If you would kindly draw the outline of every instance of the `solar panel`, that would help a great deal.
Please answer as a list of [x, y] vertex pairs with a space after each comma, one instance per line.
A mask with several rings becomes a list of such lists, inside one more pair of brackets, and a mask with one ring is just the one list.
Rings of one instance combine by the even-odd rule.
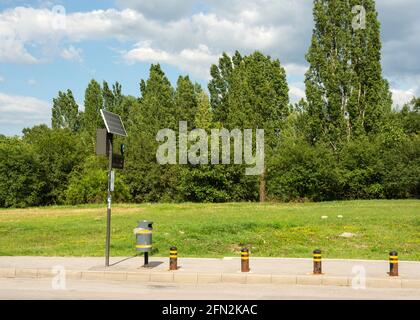
[[114, 113], [106, 111], [101, 109], [100, 111], [108, 133], [114, 134], [122, 136], [127, 136], [124, 126], [121, 120], [120, 116]]

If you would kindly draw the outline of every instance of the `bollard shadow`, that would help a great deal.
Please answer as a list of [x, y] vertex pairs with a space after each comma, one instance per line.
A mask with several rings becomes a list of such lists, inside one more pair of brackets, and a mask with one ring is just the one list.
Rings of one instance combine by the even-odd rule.
[[164, 263], [160, 261], [151, 261], [153, 262], [149, 262], [148, 265], [144, 265], [141, 267], [146, 268], [153, 268], [157, 267], [162, 264]]
[[[128, 257], [118, 261], [110, 264], [110, 267], [114, 267], [125, 262], [139, 257], [139, 255], [134, 255], [129, 257]], [[150, 261], [148, 265], [146, 265], [140, 266], [143, 268], [155, 268], [164, 263], [165, 262], [159, 261]]]
[[126, 261], [133, 259], [137, 257], [137, 255], [133, 255], [135, 256], [128, 257], [121, 260], [113, 263], [109, 265], [111, 266], [109, 267], [114, 266], [115, 266]]

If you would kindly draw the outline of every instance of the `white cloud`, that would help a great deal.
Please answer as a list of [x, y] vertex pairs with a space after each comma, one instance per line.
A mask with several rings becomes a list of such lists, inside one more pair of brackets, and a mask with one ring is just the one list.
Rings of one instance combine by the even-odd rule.
[[[301, 20], [301, 12], [297, 10], [290, 12], [289, 19], [280, 22], [276, 20], [262, 24], [259, 10], [267, 10], [266, 6], [272, 6], [274, 2], [258, 5], [257, 11], [242, 9], [238, 3], [232, 10], [236, 10], [238, 15], [234, 17], [220, 14], [198, 12], [190, 16], [171, 21], [159, 21], [147, 17], [140, 12], [132, 9], [117, 10], [113, 9], [71, 13], [65, 16], [65, 28], [57, 28], [57, 15], [47, 9], [37, 9], [22, 7], [6, 10], [0, 13], [0, 34], [11, 34], [14, 45], [19, 47], [14, 51], [27, 58], [14, 59], [18, 62], [37, 61], [26, 49], [29, 44], [45, 45], [50, 46], [56, 42], [64, 40], [75, 42], [86, 40], [96, 40], [104, 38], [138, 42], [149, 41], [153, 49], [174, 52], [178, 52], [190, 48], [197, 48], [202, 44], [206, 45], [211, 52], [218, 53], [237, 49], [247, 52], [257, 49], [269, 54], [296, 56], [291, 54], [296, 46], [294, 38], [302, 38], [300, 28], [294, 27], [294, 23]], [[299, 60], [303, 62], [303, 56], [299, 55]], [[5, 48], [1, 41], [0, 47]], [[6, 58], [0, 56], [0, 61]], [[11, 49], [7, 51], [14, 53]]]
[[394, 107], [401, 107], [406, 103], [410, 101], [415, 95], [415, 93], [414, 89], [404, 90], [395, 89], [391, 89], [393, 101], [394, 103]]
[[293, 84], [289, 84], [289, 94], [290, 102], [292, 103], [296, 103], [302, 99], [302, 98], [306, 98], [306, 96], [304, 87], [303, 83], [291, 83]]
[[212, 64], [217, 62], [219, 56], [211, 53], [207, 46], [203, 45], [199, 45], [198, 48], [190, 49], [184, 49], [179, 52], [173, 53], [151, 48], [149, 43], [138, 43], [135, 48], [123, 54], [123, 58], [129, 63], [133, 63], [138, 61], [149, 62], [155, 62], [166, 63], [170, 65], [178, 67], [181, 70], [192, 74], [204, 79], [209, 79], [209, 66]]
[[50, 104], [47, 102], [33, 97], [14, 95], [10, 95], [0, 92], [0, 123], [2, 128], [6, 126], [13, 126], [16, 133], [16, 129], [22, 129], [25, 127], [29, 127], [38, 124], [50, 122], [51, 110]]
[[150, 17], [154, 19], [165, 20], [173, 20], [178, 19], [185, 16], [190, 13], [191, 13], [193, 6], [198, 1], [194, 0], [129, 0], [117, 0], [117, 4], [122, 8], [128, 8], [133, 9], [140, 12], [144, 15]]
[[[81, 42], [108, 39], [121, 41], [126, 46], [136, 45], [122, 52], [122, 58], [129, 63], [142, 62], [161, 62], [173, 65], [183, 71], [190, 72], [204, 79], [208, 78], [210, 64], [216, 62], [221, 53], [225, 51], [229, 53], [238, 50], [245, 54], [258, 50], [280, 59], [293, 83], [291, 87], [291, 96], [302, 97], [302, 85], [296, 86], [296, 81], [302, 81], [306, 66], [304, 56], [310, 43], [313, 25], [312, 12], [312, 1], [298, 0], [201, 0], [197, 1], [189, 0], [170, 1], [166, 0], [117, 0], [119, 9], [98, 10], [68, 13], [65, 17], [58, 15], [46, 8], [38, 9], [27, 7], [18, 7], [0, 11], [0, 62], [11, 63], [39, 63], [45, 61], [45, 57], [38, 52], [55, 52], [60, 58], [81, 61]], [[406, 0], [400, 1], [382, 0], [377, 2], [383, 37], [383, 62], [385, 76], [399, 81], [391, 81], [394, 92], [394, 104], [399, 104], [405, 92], [402, 88], [414, 88], [416, 76], [420, 75], [420, 65], [417, 60], [420, 53], [420, 43], [417, 36], [420, 32], [420, 19], [416, 16], [420, 8], [420, 2], [416, 0]], [[63, 41], [68, 45], [64, 50], [48, 50], [53, 47], [63, 48]], [[48, 49], [36, 51], [40, 46]], [[419, 94], [417, 86], [414, 94]]]
[[71, 45], [70, 47], [66, 48], [63, 49], [60, 54], [61, 57], [66, 60], [73, 60], [78, 62], [82, 62], [83, 60], [81, 55], [82, 55], [83, 50], [79, 48], [75, 48], [75, 47]]
[[9, 35], [5, 33], [2, 34], [1, 27], [0, 25], [0, 62], [9, 63], [17, 63], [30, 64], [34, 64], [39, 61], [29, 53], [24, 46], [24, 42], [21, 41], [15, 38], [16, 37], [12, 34]]
[[290, 64], [285, 64], [284, 67], [288, 76], [303, 76], [306, 72], [308, 69], [308, 67], [309, 66], [292, 63]]

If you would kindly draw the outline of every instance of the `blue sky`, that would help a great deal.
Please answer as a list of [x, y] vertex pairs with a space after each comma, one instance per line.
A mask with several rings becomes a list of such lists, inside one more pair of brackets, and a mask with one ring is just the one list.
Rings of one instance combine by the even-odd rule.
[[[0, 0], [0, 134], [19, 135], [22, 129], [41, 123], [50, 123], [50, 111], [52, 100], [60, 90], [71, 89], [82, 110], [84, 90], [91, 78], [112, 83], [118, 80], [122, 85], [124, 94], [139, 95], [139, 80], [147, 78], [150, 63], [160, 62], [169, 79], [174, 83], [180, 74], [189, 74], [191, 78], [206, 87], [210, 65], [216, 62], [222, 51], [232, 53], [237, 49], [246, 54], [257, 49], [280, 60], [287, 71], [291, 100], [295, 101], [304, 95], [303, 75], [307, 67], [304, 56], [309, 44], [312, 27], [312, 2], [307, 0], [198, 0], [177, 0], [57, 1], [22, 1]], [[420, 12], [420, 2], [415, 0], [382, 0], [376, 2], [382, 27], [384, 73], [391, 85], [395, 105], [404, 103], [414, 95], [420, 95], [420, 67], [418, 60], [420, 49], [418, 38], [420, 23], [415, 12]]]

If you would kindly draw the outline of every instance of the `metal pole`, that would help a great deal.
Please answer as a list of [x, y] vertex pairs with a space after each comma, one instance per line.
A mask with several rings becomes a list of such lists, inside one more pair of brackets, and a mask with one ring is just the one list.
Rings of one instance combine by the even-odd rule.
[[148, 260], [149, 262], [148, 256], [148, 252], [145, 252], [144, 255], [144, 266], [147, 267], [149, 263]]
[[106, 241], [106, 253], [105, 266], [107, 267], [109, 266], [110, 246], [110, 241], [111, 219], [111, 189], [110, 191], [111, 185], [111, 177], [112, 165], [113, 143], [113, 138], [112, 134], [108, 134], [109, 152], [109, 165], [108, 180], [107, 201], [107, 220]]

